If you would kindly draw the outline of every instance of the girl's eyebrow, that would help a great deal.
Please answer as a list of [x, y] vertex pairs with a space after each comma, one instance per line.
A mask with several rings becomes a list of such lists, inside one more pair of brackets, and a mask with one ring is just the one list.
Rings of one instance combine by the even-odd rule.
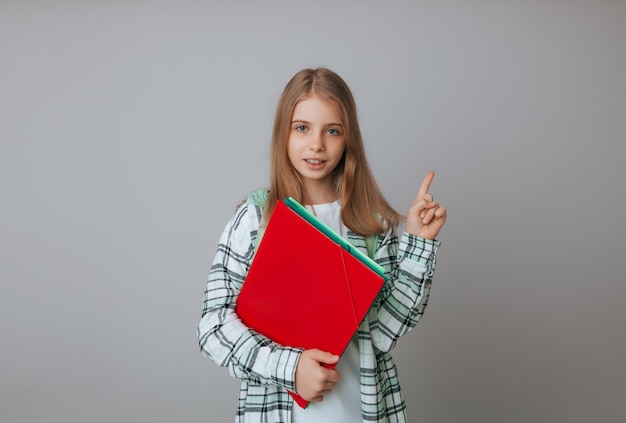
[[[291, 121], [291, 124], [297, 123], [308, 124], [306, 125], [311, 125], [311, 123], [307, 121], [299, 119], [296, 119]], [[340, 123], [328, 123], [323, 126], [338, 126], [342, 127], [344, 126]]]

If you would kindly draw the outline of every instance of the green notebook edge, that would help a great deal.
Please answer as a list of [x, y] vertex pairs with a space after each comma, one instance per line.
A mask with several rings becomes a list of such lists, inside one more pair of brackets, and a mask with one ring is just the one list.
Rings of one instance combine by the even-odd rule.
[[295, 212], [310, 223], [324, 234], [362, 262], [371, 269], [382, 277], [386, 281], [388, 280], [384, 268], [357, 248], [343, 238], [319, 219], [301, 204], [291, 197], [287, 197], [284, 201], [285, 204]]

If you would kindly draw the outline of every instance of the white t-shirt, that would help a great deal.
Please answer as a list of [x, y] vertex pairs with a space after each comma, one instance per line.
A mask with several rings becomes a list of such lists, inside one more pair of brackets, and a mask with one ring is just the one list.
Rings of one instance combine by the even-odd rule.
[[[321, 403], [311, 402], [305, 410], [294, 403], [292, 418], [292, 423], [362, 423], [360, 387], [360, 359], [357, 341], [353, 338], [342, 355], [336, 367], [341, 375], [341, 379], [330, 393], [326, 395]], [[311, 211], [324, 223], [343, 237], [346, 238], [347, 227], [341, 222], [339, 202], [335, 202], [306, 207]]]

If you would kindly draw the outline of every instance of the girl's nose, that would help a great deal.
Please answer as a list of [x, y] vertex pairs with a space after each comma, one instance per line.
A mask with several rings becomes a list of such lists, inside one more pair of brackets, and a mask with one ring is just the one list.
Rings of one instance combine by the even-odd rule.
[[311, 134], [309, 149], [313, 151], [322, 151], [324, 150], [324, 146], [323, 135], [321, 134]]

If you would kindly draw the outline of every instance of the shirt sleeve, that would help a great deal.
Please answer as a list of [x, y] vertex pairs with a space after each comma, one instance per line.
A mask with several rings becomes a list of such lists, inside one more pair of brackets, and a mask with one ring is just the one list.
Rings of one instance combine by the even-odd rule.
[[399, 240], [393, 228], [385, 236], [379, 244], [375, 256], [375, 260], [384, 267], [389, 279], [382, 288], [367, 316], [373, 344], [377, 349], [387, 352], [395, 346], [397, 339], [415, 326], [423, 314], [427, 304], [436, 262], [436, 254], [440, 243], [436, 240], [429, 240], [404, 232]]
[[227, 225], [219, 240], [217, 251], [209, 273], [203, 304], [202, 315], [198, 329], [198, 338], [202, 353], [221, 366], [228, 367], [231, 375], [237, 378], [256, 384], [281, 386], [291, 391], [295, 391], [295, 370], [302, 350], [282, 346], [261, 335], [248, 327], [240, 320], [235, 311], [236, 302], [254, 253], [254, 241], [258, 232], [260, 207], [246, 204], [239, 208]]

